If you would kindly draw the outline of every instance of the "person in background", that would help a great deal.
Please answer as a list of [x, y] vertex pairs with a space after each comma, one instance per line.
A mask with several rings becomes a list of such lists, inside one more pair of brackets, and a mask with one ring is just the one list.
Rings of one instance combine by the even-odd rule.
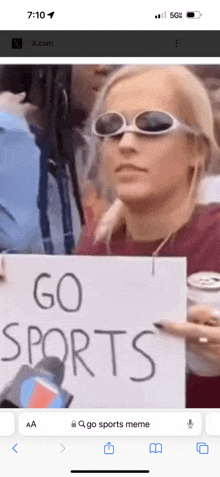
[[39, 219], [39, 214], [37, 206], [39, 163], [40, 152], [35, 143], [35, 139], [29, 128], [29, 123], [34, 125], [38, 124], [38, 108], [28, 103], [23, 104], [26, 94], [24, 93], [14, 94], [10, 92], [5, 92], [0, 94], [0, 251], [11, 252], [21, 252], [26, 253], [30, 252], [43, 253], [43, 248], [41, 238]]
[[[70, 67], [60, 66], [29, 66], [28, 75], [25, 67], [3, 67], [1, 74], [0, 115], [1, 129], [0, 180], [2, 185], [0, 194], [1, 220], [0, 238], [1, 250], [12, 253], [22, 253], [70, 254], [78, 242], [84, 217], [75, 162], [75, 150], [73, 142], [73, 130], [68, 118], [69, 110], [68, 95], [66, 89], [70, 81]], [[22, 86], [26, 88], [27, 92], [17, 92]], [[8, 87], [13, 91], [4, 91]]]

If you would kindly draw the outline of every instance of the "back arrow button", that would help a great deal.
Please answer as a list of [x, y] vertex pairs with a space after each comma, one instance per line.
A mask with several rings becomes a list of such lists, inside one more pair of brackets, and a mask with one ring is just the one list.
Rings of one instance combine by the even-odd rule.
[[15, 444], [12, 448], [16, 453], [18, 453], [16, 449], [14, 448], [19, 444]]

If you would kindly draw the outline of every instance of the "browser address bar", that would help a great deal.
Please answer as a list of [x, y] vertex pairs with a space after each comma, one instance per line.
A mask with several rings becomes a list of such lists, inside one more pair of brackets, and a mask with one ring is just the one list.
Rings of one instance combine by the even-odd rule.
[[100, 436], [152, 436], [156, 435], [161, 436], [197, 436], [201, 433], [202, 427], [202, 419], [200, 413], [196, 412], [134, 412], [109, 411], [105, 412], [101, 411], [96, 412], [92, 411], [58, 412], [39, 411], [35, 412], [26, 412], [19, 415], [19, 431], [22, 435], [37, 436]]

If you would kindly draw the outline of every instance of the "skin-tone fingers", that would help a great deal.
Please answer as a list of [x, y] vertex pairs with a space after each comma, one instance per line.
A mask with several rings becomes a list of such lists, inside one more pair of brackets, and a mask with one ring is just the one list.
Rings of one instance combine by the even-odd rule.
[[189, 322], [183, 323], [176, 323], [170, 322], [156, 323], [155, 326], [165, 332], [194, 341], [198, 341], [202, 337], [206, 337], [210, 342], [215, 342], [220, 346], [220, 312], [218, 309], [214, 310], [207, 306], [195, 306], [190, 308], [189, 313]]
[[220, 344], [220, 327], [216, 327], [197, 324], [192, 323], [188, 322], [184, 323], [162, 322], [158, 328], [156, 323], [156, 327], [169, 334], [181, 337], [192, 340], [196, 340], [198, 341], [200, 337], [206, 337], [210, 341], [216, 342]]
[[189, 321], [199, 324], [203, 324], [211, 326], [219, 326], [220, 324], [220, 311], [217, 309], [213, 310], [213, 309], [207, 306], [201, 306], [197, 305], [199, 306], [194, 306], [189, 309], [188, 316]]
[[[189, 317], [188, 315], [189, 322], [182, 323], [164, 322], [155, 324], [156, 328], [171, 335], [187, 339], [187, 349], [199, 357], [215, 365], [219, 363], [219, 374], [220, 372], [220, 341], [219, 310], [214, 310], [206, 306], [194, 306], [189, 311]], [[207, 343], [199, 341], [201, 338], [207, 338]]]

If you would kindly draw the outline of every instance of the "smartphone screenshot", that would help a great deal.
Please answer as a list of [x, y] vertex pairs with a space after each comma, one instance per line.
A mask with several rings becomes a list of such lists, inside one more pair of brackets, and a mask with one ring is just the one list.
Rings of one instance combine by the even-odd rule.
[[121, 476], [184, 477], [219, 476], [220, 424], [220, 37], [217, 11], [214, 19], [207, 5], [192, 11], [192, 5], [177, 8], [149, 6], [141, 2], [131, 6], [113, 3], [105, 7], [98, 1], [89, 6], [64, 4], [31, 8], [15, 6], [12, 15], [7, 4], [3, 7], [0, 35], [0, 471], [1, 477], [65, 477], [74, 474], [78, 477]]

